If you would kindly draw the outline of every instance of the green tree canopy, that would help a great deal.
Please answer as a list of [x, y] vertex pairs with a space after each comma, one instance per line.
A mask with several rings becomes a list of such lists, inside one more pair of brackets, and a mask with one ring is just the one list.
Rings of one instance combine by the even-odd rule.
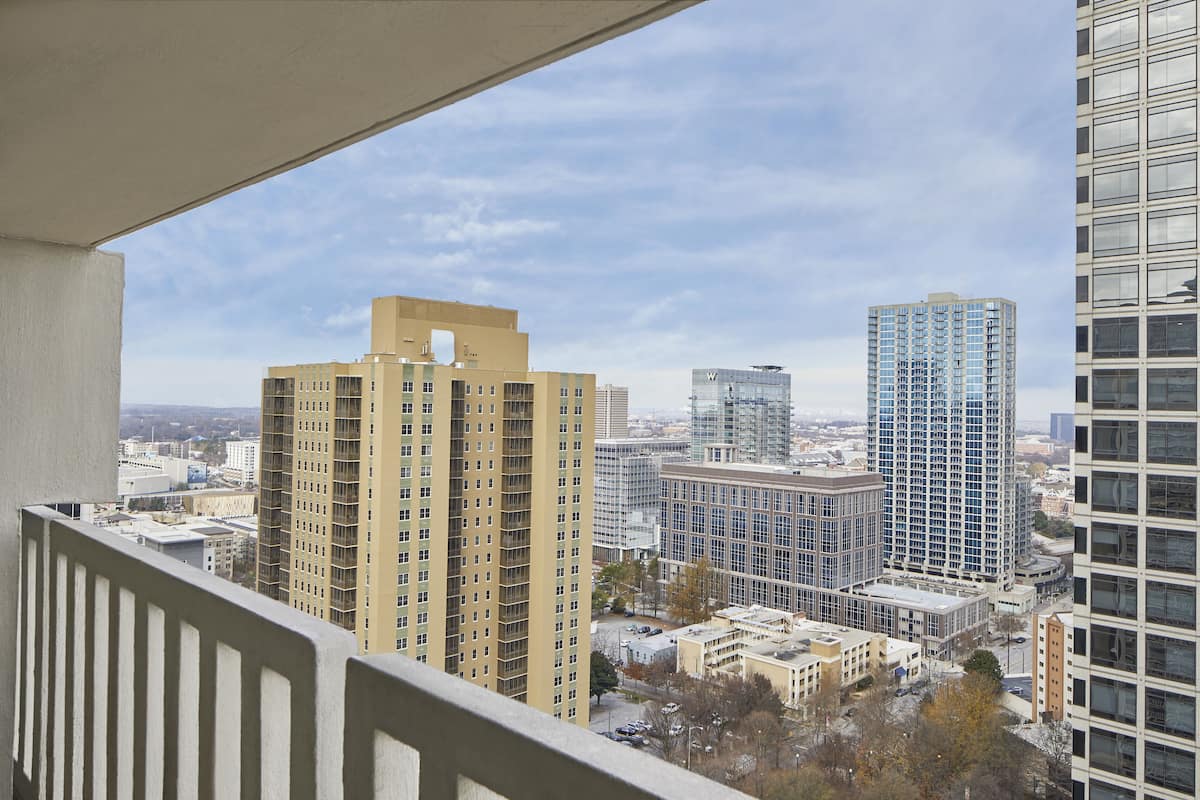
[[976, 674], [990, 678], [994, 681], [998, 690], [1004, 674], [997, 657], [989, 650], [979, 649], [974, 651], [963, 665], [964, 671], [970, 674]]
[[598, 651], [592, 651], [590, 661], [590, 694], [596, 698], [598, 703], [604, 694], [615, 690], [619, 683], [618, 677], [614, 666], [607, 656]]

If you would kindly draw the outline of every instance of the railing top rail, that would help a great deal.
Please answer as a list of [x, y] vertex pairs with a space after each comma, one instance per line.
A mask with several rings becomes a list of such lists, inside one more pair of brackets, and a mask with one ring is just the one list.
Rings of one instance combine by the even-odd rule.
[[[267, 597], [87, 523], [76, 521], [46, 507], [29, 507], [22, 510], [24, 518], [41, 518], [52, 526], [52, 550], [86, 564], [88, 568], [133, 591], [139, 598], [174, 614], [204, 634], [216, 637], [234, 649], [255, 653], [264, 665], [284, 675], [292, 673], [298, 658], [307, 658], [310, 664], [316, 651], [353, 656], [357, 648], [353, 635]], [[255, 625], [246, 625], [248, 616], [255, 619]]]
[[619, 797], [635, 800], [699, 800], [746, 797], [740, 793], [652, 757], [620, 747], [576, 725], [556, 720], [526, 705], [395, 654], [351, 658], [347, 666], [345, 797], [374, 797], [374, 744], [376, 730], [388, 735], [419, 753], [420, 797], [456, 797], [460, 775], [507, 798], [533, 797], [584, 800]]

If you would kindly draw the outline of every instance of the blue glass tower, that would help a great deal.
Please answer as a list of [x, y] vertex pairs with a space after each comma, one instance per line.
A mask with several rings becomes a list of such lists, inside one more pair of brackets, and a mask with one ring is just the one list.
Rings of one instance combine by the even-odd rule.
[[868, 443], [869, 468], [884, 475], [886, 484], [884, 521], [885, 563], [889, 568], [957, 580], [985, 583], [1003, 591], [1011, 587], [1015, 553], [1015, 468], [1014, 464], [1016, 307], [1005, 299], [965, 299], [946, 293], [929, 295], [927, 302], [873, 307], [869, 310]]

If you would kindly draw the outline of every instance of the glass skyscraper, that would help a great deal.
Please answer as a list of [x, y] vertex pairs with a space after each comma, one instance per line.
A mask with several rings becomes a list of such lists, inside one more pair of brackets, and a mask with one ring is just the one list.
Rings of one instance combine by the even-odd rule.
[[929, 295], [927, 302], [873, 307], [869, 310], [868, 467], [883, 474], [886, 482], [884, 533], [886, 563], [890, 568], [950, 579], [985, 583], [992, 592], [1012, 587], [1016, 525], [1014, 456], [1016, 304], [1004, 299], [967, 299], [947, 293]]
[[1197, 3], [1193, 0], [1080, 1], [1077, 12], [1076, 330], [1074, 632], [1072, 699], [1074, 797], [1095, 800], [1171, 800], [1196, 797], [1197, 671], [1197, 354]]
[[788, 463], [790, 454], [791, 377], [778, 366], [757, 366], [749, 370], [727, 369], [693, 369], [691, 405], [691, 461], [703, 461], [704, 446], [710, 444], [731, 444], [737, 447], [736, 458], [742, 462], [780, 465]]

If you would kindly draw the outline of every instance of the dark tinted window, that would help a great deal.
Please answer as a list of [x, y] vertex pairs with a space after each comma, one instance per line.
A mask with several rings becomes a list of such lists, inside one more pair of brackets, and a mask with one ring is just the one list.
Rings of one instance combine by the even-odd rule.
[[1075, 352], [1080, 353], [1084, 353], [1088, 352], [1089, 336], [1088, 326], [1082, 325], [1076, 327], [1076, 339]]
[[1147, 621], [1176, 627], [1195, 628], [1196, 618], [1195, 591], [1194, 587], [1159, 581], [1146, 581], [1145, 612]]
[[1146, 568], [1195, 575], [1196, 567], [1197, 537], [1195, 532], [1152, 527], [1146, 527]]
[[1134, 368], [1113, 370], [1096, 370], [1093, 374], [1093, 408], [1098, 409], [1123, 410], [1136, 410], [1138, 406], [1138, 370]]
[[1195, 698], [1148, 687], [1145, 690], [1145, 724], [1147, 728], [1194, 740], [1196, 731]]
[[1076, 376], [1075, 382], [1076, 392], [1076, 402], [1084, 403], [1088, 401], [1088, 378], [1085, 376]]
[[1088, 176], [1077, 176], [1076, 185], [1076, 202], [1081, 204], [1089, 202], [1089, 180]]
[[1087, 226], [1077, 226], [1077, 253], [1087, 253], [1089, 244], [1089, 230]]
[[1137, 686], [1093, 675], [1092, 681], [1090, 710], [1093, 715], [1134, 725], [1137, 721]]
[[1089, 282], [1088, 276], [1084, 275], [1076, 276], [1076, 302], [1087, 302], [1089, 298], [1088, 286]]
[[1089, 102], [1090, 98], [1090, 85], [1088, 77], [1077, 78], [1077, 104], [1085, 104]]
[[1107, 627], [1102, 625], [1093, 625], [1090, 632], [1091, 652], [1091, 660], [1093, 664], [1131, 672], [1137, 672], [1137, 631]]
[[[1138, 615], [1138, 587], [1136, 578], [1093, 573], [1091, 580], [1091, 610], [1095, 613], [1136, 620]], [[1081, 604], [1086, 602], [1086, 598], [1080, 600], [1077, 590], [1075, 602]], [[1076, 577], [1077, 582], [1081, 579]]]
[[1137, 317], [1095, 319], [1092, 324], [1093, 332], [1093, 354], [1095, 358], [1131, 358], [1139, 356], [1138, 338], [1139, 321]]
[[1089, 54], [1090, 50], [1090, 29], [1077, 30], [1077, 56], [1081, 56]]
[[1147, 369], [1147, 402], [1149, 410], [1165, 410], [1196, 411], [1196, 369], [1180, 368], [1178, 369]]
[[1147, 320], [1147, 355], [1151, 357], [1173, 357], [1194, 356], [1197, 352], [1197, 328], [1195, 315], [1150, 316]]
[[1147, 461], [1152, 463], [1181, 464], [1192, 465], [1196, 464], [1196, 422], [1175, 422], [1149, 421], [1147, 425]]
[[1144, 746], [1145, 766], [1145, 782], [1191, 795], [1195, 788], [1195, 751], [1187, 751], [1154, 742], [1147, 741]]
[[1074, 552], [1077, 554], [1084, 554], [1088, 553], [1087, 538], [1088, 531], [1086, 527], [1076, 526], [1074, 529], [1074, 535], [1075, 543]]
[[1095, 768], [1126, 777], [1137, 777], [1137, 738], [1097, 728], [1091, 728], [1089, 737], [1090, 753], [1090, 765]]
[[[1092, 488], [1090, 500], [1093, 510], [1127, 514], [1138, 514], [1138, 477], [1136, 473], [1094, 472], [1092, 476]], [[1077, 494], [1076, 499], [1082, 496]]]
[[1150, 633], [1146, 634], [1146, 674], [1195, 686], [1196, 680], [1195, 643]]
[[1134, 525], [1123, 525], [1104, 522], [1092, 521], [1092, 561], [1096, 563], [1104, 563], [1128, 566], [1137, 566], [1138, 552], [1138, 528]]
[[[1092, 452], [1094, 460], [1123, 461], [1138, 461], [1138, 423], [1134, 421], [1121, 421], [1099, 420], [1092, 424]], [[1079, 449], [1079, 437], [1077, 436], [1076, 452], [1087, 452], [1086, 428], [1084, 428], [1084, 449]]]
[[1090, 134], [1089, 127], [1077, 127], [1077, 154], [1084, 154], [1089, 152], [1090, 146]]
[[1074, 602], [1077, 604], [1087, 604], [1087, 578], [1077, 576], [1073, 578], [1074, 590]]
[[1191, 476], [1155, 475], [1146, 475], [1146, 511], [1148, 515], [1181, 519], [1196, 519], [1196, 478]]
[[1077, 453], [1088, 453], [1088, 430], [1087, 426], [1075, 426], [1075, 449]]

